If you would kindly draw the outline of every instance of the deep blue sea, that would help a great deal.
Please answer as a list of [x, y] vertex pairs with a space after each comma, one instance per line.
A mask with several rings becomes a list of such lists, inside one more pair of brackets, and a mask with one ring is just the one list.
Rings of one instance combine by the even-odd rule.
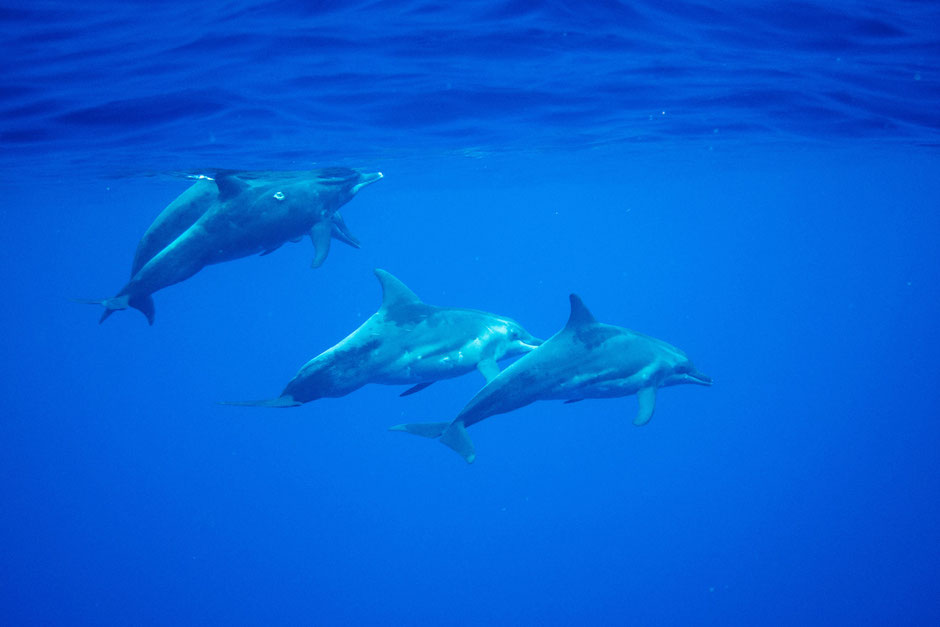
[[[940, 4], [914, 0], [765, 2], [599, 1], [200, 2], [0, 0], [0, 369], [0, 625], [847, 625], [940, 625]], [[451, 420], [484, 383], [475, 372], [400, 399], [403, 388], [377, 385], [289, 410], [223, 406], [218, 401], [275, 397], [303, 363], [345, 337], [380, 306], [374, 267], [393, 272], [427, 303], [485, 310], [512, 317], [542, 338], [566, 324], [569, 293], [578, 293], [599, 320], [649, 334], [682, 348], [715, 385], [663, 388], [651, 423], [635, 428], [636, 398], [536, 403], [470, 427], [478, 458], [471, 466], [436, 442], [386, 430], [396, 423]], [[192, 183], [184, 177], [226, 169], [297, 170], [332, 166], [380, 170], [386, 175], [342, 209], [361, 250], [335, 243], [323, 267], [312, 271], [310, 241], [212, 267], [156, 294], [156, 324], [129, 310], [97, 325], [100, 310], [69, 299], [111, 297], [126, 281], [137, 242], [160, 211]]]

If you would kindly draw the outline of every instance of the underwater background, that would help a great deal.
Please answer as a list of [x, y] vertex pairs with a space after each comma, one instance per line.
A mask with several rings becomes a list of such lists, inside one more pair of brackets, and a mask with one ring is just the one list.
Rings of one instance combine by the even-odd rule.
[[[7, 625], [307, 624], [312, 625], [940, 625], [940, 288], [940, 6], [932, 2], [336, 2], [4, 2], [0, 3], [0, 241], [2, 396], [0, 429], [0, 623]], [[373, 267], [391, 271], [429, 304], [475, 308], [511, 316], [541, 338], [557, 332], [568, 318], [568, 293], [578, 293], [599, 320], [659, 337], [685, 350], [715, 385], [665, 388], [649, 425], [633, 427], [636, 398], [538, 403], [471, 427], [478, 460], [471, 466], [434, 441], [387, 431], [394, 423], [451, 420], [483, 384], [475, 372], [399, 399], [400, 387], [376, 386], [291, 409], [228, 407], [217, 401], [275, 397], [302, 364], [352, 331], [381, 304]], [[293, 170], [340, 165], [385, 173], [342, 210], [362, 250], [336, 244], [323, 267], [311, 271], [308, 240], [265, 256], [213, 266], [157, 294], [155, 326], [132, 310], [97, 325], [100, 311], [68, 299], [109, 297], [126, 281], [136, 243], [156, 215], [190, 184], [184, 176], [225, 169]]]

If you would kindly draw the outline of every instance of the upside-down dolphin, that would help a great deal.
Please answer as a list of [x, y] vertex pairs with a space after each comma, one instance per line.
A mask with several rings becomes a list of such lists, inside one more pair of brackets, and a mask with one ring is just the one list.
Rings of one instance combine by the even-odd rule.
[[311, 267], [321, 266], [329, 251], [331, 236], [358, 248], [358, 242], [349, 231], [338, 209], [354, 197], [361, 188], [382, 178], [382, 173], [364, 173], [346, 168], [328, 168], [318, 170], [278, 172], [248, 172], [218, 171], [213, 178], [203, 176], [162, 211], [141, 239], [136, 250], [129, 282], [112, 298], [100, 300], [83, 300], [79, 302], [104, 305], [105, 309], [99, 322], [106, 320], [114, 311], [131, 307], [143, 312], [151, 325], [154, 319], [153, 293], [190, 277], [206, 266], [256, 254], [267, 255], [288, 242], [296, 242], [309, 234], [316, 251]]
[[452, 422], [412, 423], [393, 426], [391, 430], [403, 431], [440, 440], [472, 464], [476, 452], [465, 428], [492, 416], [509, 412], [540, 400], [563, 399], [573, 402], [589, 398], [609, 398], [638, 394], [639, 409], [634, 425], [645, 425], [654, 413], [657, 388], [684, 383], [711, 385], [712, 380], [698, 371], [682, 351], [663, 341], [620, 327], [597, 322], [577, 295], [571, 294], [571, 313], [566, 326], [536, 349], [517, 360], [484, 386], [467, 404]]
[[344, 396], [369, 383], [412, 385], [402, 396], [417, 392], [437, 381], [462, 375], [476, 369], [490, 382], [499, 374], [498, 361], [530, 352], [542, 343], [512, 319], [476, 310], [432, 306], [423, 302], [399, 280], [384, 270], [376, 269], [375, 273], [384, 292], [381, 307], [349, 336], [306, 363], [286, 386], [278, 398], [270, 400], [228, 402], [223, 404], [276, 407], [294, 407], [320, 398]]

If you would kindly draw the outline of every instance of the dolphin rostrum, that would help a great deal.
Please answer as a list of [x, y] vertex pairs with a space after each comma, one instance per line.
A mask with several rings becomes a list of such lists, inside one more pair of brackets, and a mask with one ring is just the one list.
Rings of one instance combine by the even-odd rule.
[[267, 255], [288, 242], [296, 242], [309, 235], [316, 249], [312, 267], [320, 266], [328, 254], [331, 236], [357, 248], [360, 244], [349, 231], [339, 211], [360, 189], [382, 178], [382, 173], [364, 173], [346, 168], [328, 168], [319, 170], [278, 172], [248, 172], [218, 171], [213, 178], [203, 176], [162, 211], [138, 243], [132, 267], [130, 280], [115, 297], [102, 300], [83, 300], [79, 302], [104, 305], [105, 309], [99, 322], [106, 320], [114, 311], [131, 307], [143, 312], [151, 325], [154, 319], [152, 293], [187, 279], [206, 266], [256, 254]]
[[566, 326], [536, 349], [517, 360], [484, 386], [467, 404], [453, 421], [434, 423], [411, 423], [394, 426], [390, 429], [438, 439], [472, 464], [476, 453], [465, 428], [492, 416], [506, 413], [540, 400], [563, 399], [570, 403], [589, 398], [610, 398], [637, 394], [639, 409], [634, 425], [645, 425], [654, 413], [657, 388], [684, 383], [711, 385], [712, 380], [698, 371], [682, 351], [665, 342], [624, 328], [597, 322], [577, 295], [571, 294], [571, 313]]
[[375, 273], [383, 290], [382, 306], [351, 334], [304, 365], [275, 400], [228, 402], [223, 404], [277, 407], [297, 406], [320, 398], [344, 396], [369, 383], [393, 385], [413, 385], [402, 396], [417, 392], [437, 381], [462, 375], [477, 368], [489, 382], [499, 374], [498, 361], [530, 352], [542, 343], [512, 319], [476, 310], [432, 306], [423, 302], [399, 280], [384, 270], [376, 269]]

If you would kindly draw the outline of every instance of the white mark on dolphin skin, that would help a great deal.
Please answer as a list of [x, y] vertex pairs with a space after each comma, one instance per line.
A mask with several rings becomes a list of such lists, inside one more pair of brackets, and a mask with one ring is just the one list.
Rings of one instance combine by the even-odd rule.
[[277, 191], [273, 196], [275, 199], [279, 201], [284, 199], [285, 195], [281, 191]]

